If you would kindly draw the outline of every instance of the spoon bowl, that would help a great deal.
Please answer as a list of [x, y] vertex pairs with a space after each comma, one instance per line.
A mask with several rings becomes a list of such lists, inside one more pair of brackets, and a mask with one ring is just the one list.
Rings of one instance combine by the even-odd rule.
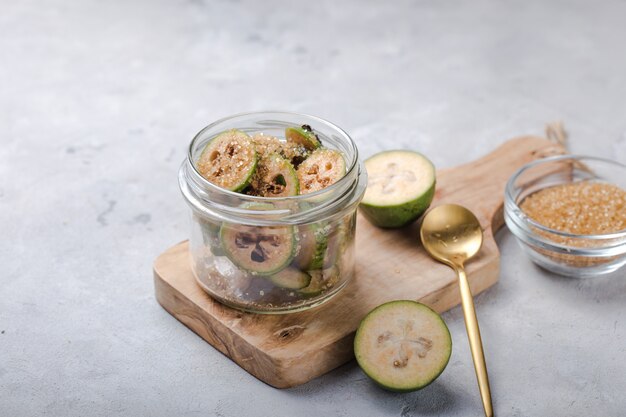
[[443, 263], [460, 265], [478, 253], [482, 245], [483, 239], [482, 229], [478, 220], [473, 213], [464, 207], [452, 204], [445, 204], [432, 209], [424, 219], [421, 228], [421, 238], [425, 248], [433, 257]]

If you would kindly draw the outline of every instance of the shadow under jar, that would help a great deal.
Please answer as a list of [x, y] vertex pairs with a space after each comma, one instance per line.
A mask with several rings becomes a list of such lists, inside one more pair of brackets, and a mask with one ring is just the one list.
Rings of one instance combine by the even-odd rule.
[[[222, 119], [201, 130], [191, 142], [187, 159], [183, 163], [179, 172], [179, 184], [183, 195], [191, 210], [190, 252], [193, 272], [198, 283], [209, 295], [228, 306], [253, 313], [283, 313], [299, 311], [322, 304], [340, 291], [354, 275], [354, 241], [356, 222], [356, 210], [365, 190], [367, 177], [354, 142], [343, 130], [324, 120], [309, 115], [281, 112], [257, 112], [237, 115]], [[222, 132], [235, 128], [250, 135], [261, 133], [284, 140], [284, 128], [309, 125], [318, 135], [324, 147], [341, 152], [346, 164], [346, 174], [340, 180], [321, 190], [307, 194], [287, 197], [263, 197], [241, 194], [221, 188], [208, 181], [197, 171], [196, 162], [208, 142]], [[264, 258], [271, 252], [271, 263]]]
[[[527, 215], [522, 208], [525, 199], [541, 190], [566, 184], [587, 183], [601, 183], [612, 184], [626, 191], [626, 166], [616, 162], [600, 158], [570, 155], [547, 158], [532, 162], [519, 169], [508, 181], [505, 191], [504, 215], [506, 224], [518, 241], [522, 248], [536, 264], [558, 274], [575, 277], [589, 277], [613, 272], [626, 264], [626, 230], [618, 230], [612, 233], [596, 234], [578, 234], [555, 230], [539, 223]], [[593, 222], [599, 219], [588, 219]]]

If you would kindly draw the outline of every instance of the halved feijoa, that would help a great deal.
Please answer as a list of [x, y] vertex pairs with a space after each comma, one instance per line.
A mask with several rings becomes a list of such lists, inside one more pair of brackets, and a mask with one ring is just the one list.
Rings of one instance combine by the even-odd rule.
[[196, 164], [199, 173], [211, 183], [231, 191], [240, 191], [248, 185], [256, 169], [258, 159], [254, 144], [246, 133], [233, 129], [219, 134], [206, 145]]
[[228, 258], [240, 268], [257, 275], [269, 275], [277, 273], [286, 267], [293, 260], [295, 245], [294, 231], [292, 226], [255, 226], [231, 224], [224, 223], [221, 228], [220, 235], [222, 246]]
[[323, 267], [328, 242], [327, 233], [328, 226], [323, 224], [308, 224], [299, 227], [298, 249], [296, 257], [294, 259], [294, 264], [300, 268], [305, 269], [319, 269]]
[[300, 194], [306, 194], [321, 190], [336, 182], [344, 176], [346, 172], [346, 163], [341, 153], [335, 150], [322, 148], [315, 151], [304, 161], [298, 166], [297, 173], [300, 184]]
[[355, 357], [359, 365], [368, 376], [385, 389], [401, 392], [408, 392], [423, 388], [436, 379], [445, 369], [451, 354], [452, 342], [448, 328], [442, 318], [430, 308], [418, 302], [406, 300], [387, 302], [373, 310], [362, 320], [357, 330], [354, 342]]
[[290, 127], [286, 128], [285, 132], [285, 136], [287, 141], [302, 146], [308, 150], [314, 150], [320, 147], [321, 143], [318, 137], [310, 126], [305, 124], [300, 127]]
[[364, 162], [368, 175], [368, 185], [360, 206], [362, 213], [374, 224], [381, 227], [401, 227], [415, 220], [426, 211], [432, 201], [435, 191], [435, 169], [432, 163], [420, 153], [402, 150], [380, 152]]
[[277, 154], [273, 153], [266, 157], [262, 158], [258, 164], [257, 170], [250, 182], [250, 190], [249, 194], [266, 197], [281, 197], [298, 195], [299, 189], [299, 182], [294, 167], [288, 160]]
[[269, 276], [268, 279], [275, 285], [282, 288], [298, 290], [299, 289], [307, 287], [311, 281], [311, 276], [305, 272], [302, 271], [296, 268], [286, 268], [281, 271]]

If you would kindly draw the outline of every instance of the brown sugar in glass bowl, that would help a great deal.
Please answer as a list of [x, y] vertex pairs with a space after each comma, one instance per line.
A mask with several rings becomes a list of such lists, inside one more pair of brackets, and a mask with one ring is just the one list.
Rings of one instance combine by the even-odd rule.
[[626, 166], [616, 162], [599, 158], [567, 155], [548, 158], [533, 162], [523, 167], [512, 176], [506, 187], [504, 212], [506, 224], [517, 239], [523, 249], [535, 263], [551, 271], [564, 275], [579, 277], [593, 276], [613, 272], [626, 264], [626, 182]]

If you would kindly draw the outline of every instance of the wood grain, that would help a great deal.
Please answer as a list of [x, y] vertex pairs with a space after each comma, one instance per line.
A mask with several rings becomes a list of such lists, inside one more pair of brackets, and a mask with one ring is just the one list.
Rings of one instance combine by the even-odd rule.
[[[418, 222], [400, 230], [385, 230], [374, 227], [359, 215], [357, 222], [356, 249], [356, 276], [338, 296], [322, 306], [305, 312], [282, 315], [257, 315], [230, 309], [213, 300], [196, 284], [190, 266], [187, 241], [169, 249], [158, 257], [154, 264], [154, 280], [157, 300], [166, 310], [208, 342], [257, 378], [275, 387], [284, 388], [302, 384], [335, 368], [353, 357], [352, 343], [355, 330], [363, 316], [376, 306], [387, 301], [409, 298], [423, 302], [441, 313], [461, 303], [456, 278], [451, 269], [432, 260], [420, 246]], [[499, 253], [492, 235], [503, 225], [502, 208], [504, 187], [511, 174], [522, 165], [534, 159], [564, 152], [561, 146], [542, 138], [524, 137], [508, 141], [491, 153], [472, 163], [437, 172], [437, 189], [433, 206], [445, 203], [459, 203], [472, 210], [480, 221], [485, 233], [485, 240], [479, 255], [466, 265], [472, 293], [477, 294], [497, 282], [499, 271]]]

